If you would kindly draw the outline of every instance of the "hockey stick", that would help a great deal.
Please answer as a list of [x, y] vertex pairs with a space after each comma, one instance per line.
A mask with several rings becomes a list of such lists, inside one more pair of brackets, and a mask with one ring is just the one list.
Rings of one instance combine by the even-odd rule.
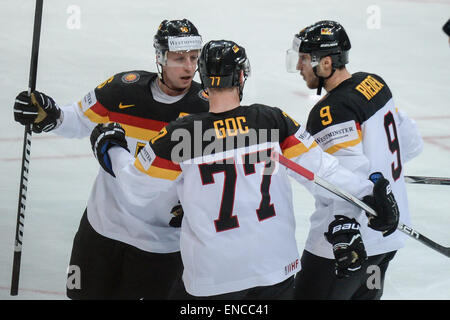
[[[29, 168], [31, 147], [31, 136], [32, 134], [31, 125], [25, 125], [22, 160], [20, 183], [17, 218], [16, 225], [15, 244], [13, 261], [11, 287], [10, 294], [14, 296], [18, 294], [20, 269], [22, 248], [22, 242], [24, 226], [25, 210], [27, 189]], [[42, 16], [43, 0], [36, 0], [34, 23], [31, 56], [28, 91], [29, 97], [35, 89], [36, 83], [38, 57]]]
[[[338, 187], [317, 176], [312, 172], [293, 161], [276, 152], [272, 152], [271, 159], [276, 161], [304, 177], [356, 206], [372, 215], [377, 216], [375, 210], [357, 198]], [[450, 247], [445, 247], [436, 243], [413, 229], [399, 222], [397, 229], [411, 237], [419, 241], [427, 246], [448, 257], [450, 257]]]
[[405, 181], [406, 183], [417, 184], [423, 184], [442, 185], [450, 185], [450, 178], [435, 177], [417, 176], [405, 176]]

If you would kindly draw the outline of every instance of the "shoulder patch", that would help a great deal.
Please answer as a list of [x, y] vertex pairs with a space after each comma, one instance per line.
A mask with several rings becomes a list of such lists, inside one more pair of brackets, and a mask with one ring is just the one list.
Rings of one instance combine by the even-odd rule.
[[151, 144], [147, 144], [144, 148], [143, 147], [137, 156], [137, 158], [135, 164], [139, 161], [140, 164], [145, 171], [147, 171], [150, 167], [153, 161], [156, 157], [156, 156], [153, 150], [150, 145]]
[[202, 89], [198, 92], [199, 99], [200, 98], [205, 101], [209, 101], [209, 97], [207, 93]]
[[134, 72], [130, 72], [125, 74], [121, 77], [121, 81], [128, 84], [130, 83], [134, 83], [140, 80], [140, 75], [138, 73]]
[[305, 145], [305, 147], [309, 149], [314, 142], [314, 139], [306, 129], [302, 126], [301, 125], [295, 134], [295, 137], [301, 142]]
[[362, 138], [360, 125], [353, 120], [349, 121], [340, 123], [327, 127], [321, 131], [314, 135], [315, 140], [321, 147], [325, 151], [329, 153], [333, 153], [342, 148], [345, 148], [353, 146], [361, 142]]
[[83, 112], [85, 112], [97, 103], [97, 100], [96, 95], [94, 91], [90, 91], [87, 95], [85, 95], [81, 101], [80, 107], [81, 106]]

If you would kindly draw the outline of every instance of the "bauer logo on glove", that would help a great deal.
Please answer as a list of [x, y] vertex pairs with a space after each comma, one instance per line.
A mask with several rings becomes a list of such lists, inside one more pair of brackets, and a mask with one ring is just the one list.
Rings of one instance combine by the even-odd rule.
[[345, 216], [340, 215], [336, 215], [335, 220], [331, 222], [328, 228], [328, 232], [324, 234], [328, 242], [332, 245], [333, 253], [335, 257], [335, 273], [338, 278], [342, 278], [349, 277], [353, 274], [361, 269], [362, 265], [367, 258], [367, 256], [359, 229], [360, 225], [354, 218], [351, 219]]
[[341, 230], [359, 230], [359, 223], [346, 223], [344, 224], [340, 224], [336, 226], [333, 228], [332, 233], [333, 234]]

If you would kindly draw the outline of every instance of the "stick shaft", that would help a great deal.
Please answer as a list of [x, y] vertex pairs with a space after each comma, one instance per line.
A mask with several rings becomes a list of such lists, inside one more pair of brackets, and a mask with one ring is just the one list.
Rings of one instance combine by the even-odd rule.
[[[371, 214], [376, 216], [376, 213], [373, 209], [357, 198], [338, 187], [317, 176], [312, 172], [291, 160], [276, 152], [273, 152], [271, 158], [304, 177], [347, 201]], [[441, 245], [424, 236], [412, 228], [400, 222], [397, 228], [398, 229], [412, 238], [417, 240], [429, 247], [450, 258], [450, 248]]]
[[442, 185], [450, 185], [450, 178], [437, 177], [417, 176], [405, 176], [405, 181], [406, 183], [419, 184], [423, 184]]
[[[16, 224], [15, 243], [12, 272], [11, 287], [10, 295], [18, 295], [20, 270], [24, 225], [28, 178], [31, 150], [31, 139], [32, 133], [30, 124], [25, 127], [23, 147], [19, 194], [17, 219]], [[31, 55], [30, 70], [28, 88], [28, 93], [29, 95], [35, 90], [37, 73], [38, 57], [42, 18], [43, 0], [36, 0], [33, 34], [32, 50]]]
[[377, 215], [373, 209], [363, 202], [349, 193], [329, 183], [325, 180], [315, 175], [314, 173], [293, 161], [290, 160], [283, 156], [278, 153], [274, 152], [274, 156], [273, 158], [288, 168], [298, 173], [307, 179], [314, 182], [322, 187], [357, 206], [375, 216]]

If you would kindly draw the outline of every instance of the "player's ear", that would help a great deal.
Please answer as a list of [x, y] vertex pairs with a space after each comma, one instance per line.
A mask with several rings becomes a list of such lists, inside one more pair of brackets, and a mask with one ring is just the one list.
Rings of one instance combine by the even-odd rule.
[[331, 57], [327, 56], [325, 57], [323, 57], [320, 61], [320, 63], [322, 70], [327, 71], [332, 69], [332, 61]]

